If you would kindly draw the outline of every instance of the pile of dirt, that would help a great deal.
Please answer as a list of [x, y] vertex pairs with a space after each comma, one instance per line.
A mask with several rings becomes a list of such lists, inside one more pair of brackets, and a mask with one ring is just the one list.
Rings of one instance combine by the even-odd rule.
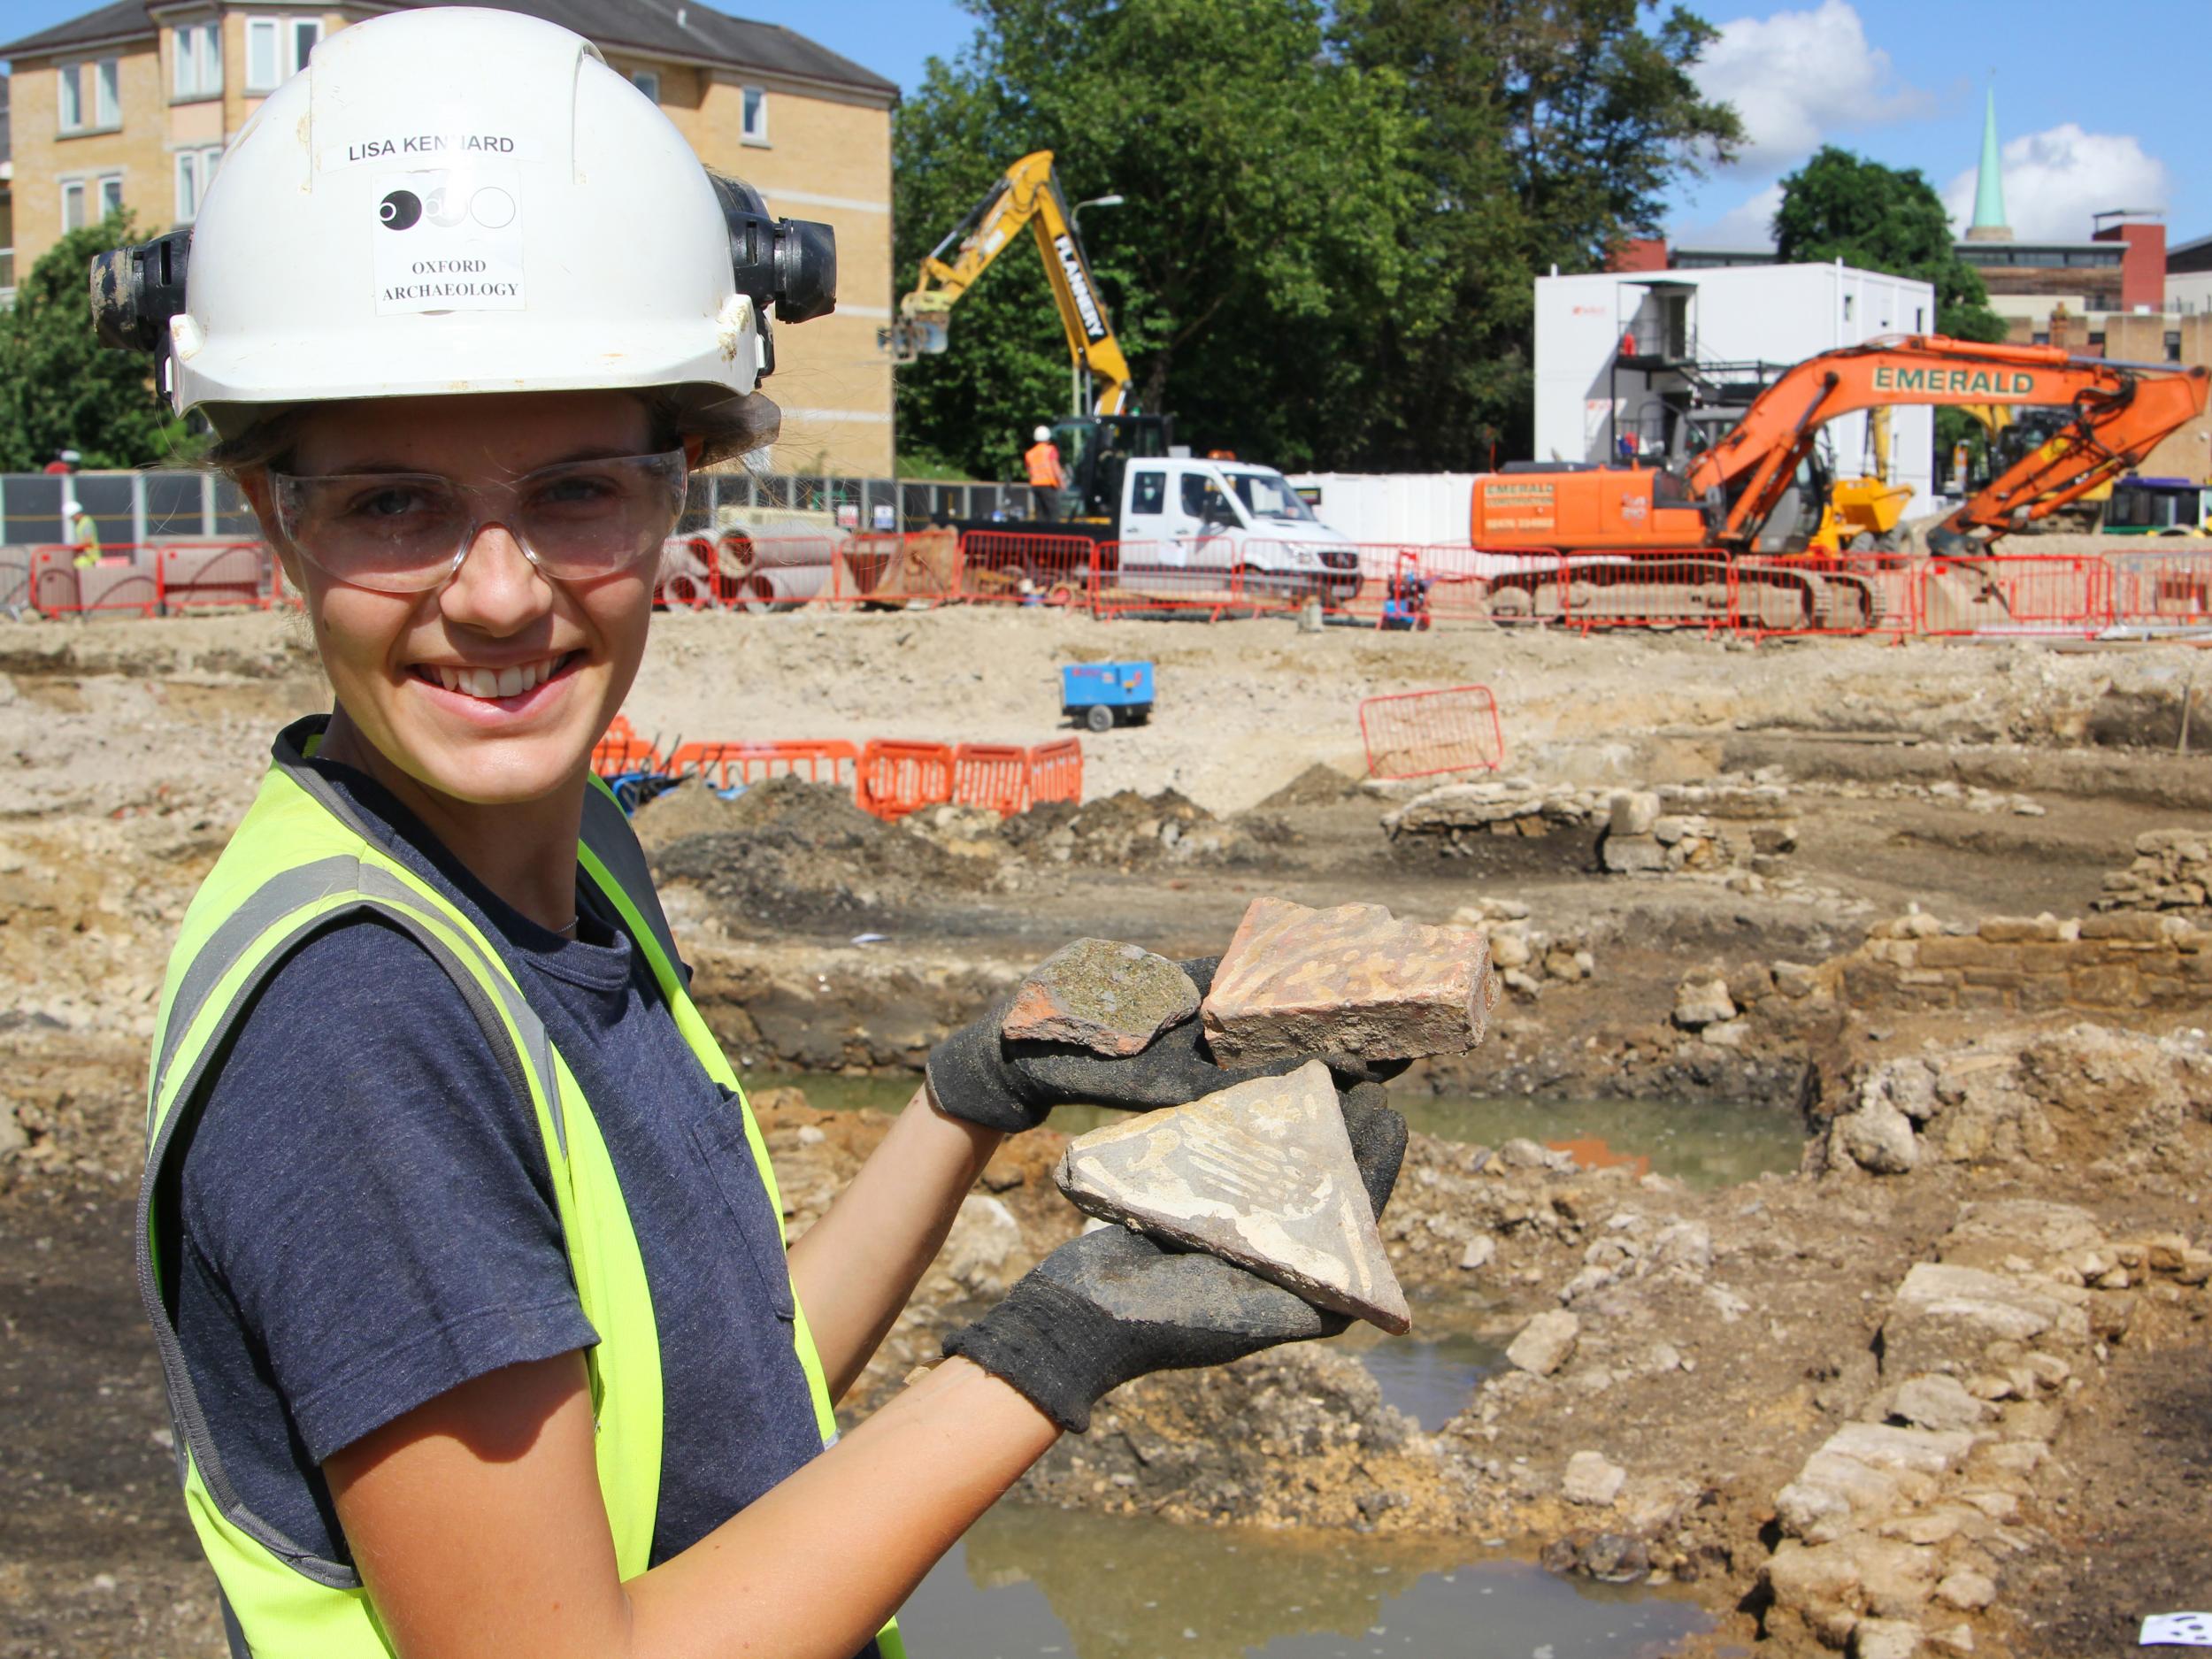
[[1249, 863], [1260, 857], [1263, 845], [1289, 838], [1279, 821], [1256, 812], [1226, 822], [1171, 787], [1150, 795], [1129, 789], [1081, 803], [1048, 803], [1006, 821], [1002, 833], [1008, 845], [1026, 858], [1041, 863], [1074, 864], [1125, 870], [1162, 864]]
[[1258, 803], [1259, 810], [1273, 811], [1334, 805], [1346, 801], [1364, 798], [1360, 781], [1324, 763], [1316, 762]]
[[859, 810], [846, 788], [785, 776], [762, 781], [726, 802], [710, 790], [682, 786], [642, 808], [635, 819], [660, 883], [695, 885], [712, 903], [723, 925], [734, 933], [885, 926], [941, 892], [972, 890], [988, 884], [988, 872], [973, 861], [956, 857], [901, 825], [885, 823]]

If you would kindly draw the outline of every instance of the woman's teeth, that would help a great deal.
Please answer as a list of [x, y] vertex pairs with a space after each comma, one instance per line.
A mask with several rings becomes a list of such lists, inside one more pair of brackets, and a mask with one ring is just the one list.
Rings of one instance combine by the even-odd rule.
[[565, 655], [497, 670], [434, 665], [425, 671], [447, 690], [482, 699], [515, 697], [533, 689], [554, 674], [566, 659]]

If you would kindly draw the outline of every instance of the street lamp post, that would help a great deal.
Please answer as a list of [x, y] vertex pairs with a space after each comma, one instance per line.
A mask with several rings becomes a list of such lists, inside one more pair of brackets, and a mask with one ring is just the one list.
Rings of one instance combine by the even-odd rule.
[[[1111, 207], [1125, 204], [1125, 197], [1119, 194], [1109, 194], [1094, 198], [1088, 198], [1075, 204], [1070, 213], [1070, 232], [1080, 250], [1079, 219], [1081, 211], [1087, 207]], [[1087, 372], [1079, 361], [1071, 365], [1071, 395], [1072, 412], [1079, 417], [1087, 412], [1089, 400], [1087, 395]], [[1087, 270], [1087, 255], [1084, 261]]]

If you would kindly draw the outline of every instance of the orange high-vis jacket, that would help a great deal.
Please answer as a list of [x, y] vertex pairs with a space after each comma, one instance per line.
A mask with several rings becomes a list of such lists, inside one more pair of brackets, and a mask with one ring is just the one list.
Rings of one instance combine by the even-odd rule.
[[1056, 446], [1048, 440], [1035, 443], [1024, 454], [1029, 484], [1033, 487], [1063, 488], [1065, 481]]

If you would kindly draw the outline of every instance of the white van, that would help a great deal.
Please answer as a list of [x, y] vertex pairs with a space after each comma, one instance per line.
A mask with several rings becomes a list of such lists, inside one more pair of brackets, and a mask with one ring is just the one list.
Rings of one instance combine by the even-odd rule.
[[1164, 593], [1235, 585], [1274, 599], [1315, 595], [1337, 604], [1349, 600], [1360, 586], [1359, 554], [1352, 540], [1323, 524], [1280, 472], [1271, 468], [1235, 461], [1175, 457], [1132, 459], [1125, 465], [1119, 513], [1121, 586]]

